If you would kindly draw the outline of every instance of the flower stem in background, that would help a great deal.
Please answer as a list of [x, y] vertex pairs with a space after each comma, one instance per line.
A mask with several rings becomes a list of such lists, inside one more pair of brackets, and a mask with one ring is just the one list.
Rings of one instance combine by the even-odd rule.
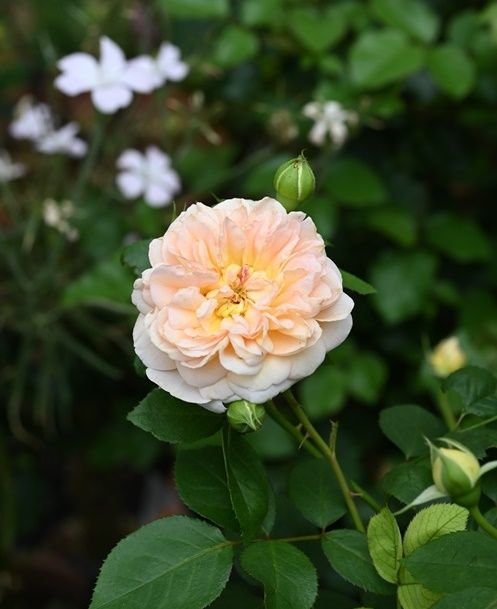
[[456, 430], [457, 426], [457, 421], [451, 406], [448, 400], [447, 395], [438, 389], [436, 397], [437, 404], [441, 414], [446, 424], [450, 431]]
[[479, 506], [475, 505], [469, 509], [471, 515], [478, 525], [484, 530], [491, 536], [497, 539], [497, 528], [490, 524], [480, 511]]
[[76, 182], [71, 199], [76, 206], [80, 201], [92, 170], [96, 163], [104, 137], [106, 121], [104, 115], [99, 113], [92, 132], [89, 151], [86, 157]]
[[352, 488], [364, 502], [368, 504], [376, 513], [380, 512], [383, 506], [361, 487], [355, 482], [351, 480], [351, 486]]
[[[357, 530], [361, 532], [365, 532], [365, 528], [354, 502], [346, 479], [336, 456], [335, 449], [336, 442], [334, 441], [331, 449], [312, 424], [302, 408], [295, 398], [290, 390], [283, 392], [284, 396], [299, 421], [300, 421], [323, 455], [328, 461], [335, 475], [338, 482], [351, 517]], [[333, 435], [336, 435], [336, 427]]]
[[310, 454], [316, 458], [322, 458], [321, 453], [317, 450], [313, 444], [309, 442], [309, 438], [302, 435], [300, 431], [282, 414], [272, 400], [270, 400], [265, 404], [266, 411], [272, 419], [295, 438], [299, 444], [301, 446], [307, 450]]

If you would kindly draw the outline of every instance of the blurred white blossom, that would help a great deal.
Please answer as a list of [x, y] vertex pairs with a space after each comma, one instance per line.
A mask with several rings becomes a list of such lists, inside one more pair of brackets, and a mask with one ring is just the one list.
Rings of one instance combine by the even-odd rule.
[[46, 154], [65, 154], [72, 157], [78, 158], [83, 157], [86, 153], [88, 148], [87, 143], [76, 135], [79, 131], [80, 127], [76, 122], [72, 122], [56, 130], [54, 130], [40, 138], [36, 143], [37, 150]]
[[26, 173], [26, 169], [24, 165], [19, 163], [13, 163], [10, 156], [8, 152], [4, 150], [0, 150], [0, 182], [7, 182], [13, 180], [22, 176]]
[[91, 92], [91, 98], [96, 108], [105, 114], [112, 114], [118, 110], [129, 105], [133, 95], [132, 91], [147, 91], [153, 88], [152, 72], [146, 69], [129, 71], [129, 65], [123, 51], [117, 44], [104, 35], [100, 40], [100, 56], [99, 60], [87, 53], [77, 52], [62, 58], [57, 64], [62, 73], [55, 79], [55, 86], [64, 93], [70, 96], [75, 96], [85, 92]]
[[324, 145], [328, 134], [332, 142], [337, 147], [342, 146], [348, 136], [349, 126], [356, 124], [358, 119], [356, 113], [346, 110], [338, 101], [329, 101], [325, 102], [310, 102], [303, 107], [303, 115], [315, 121], [314, 125], [310, 131], [308, 137], [310, 141], [316, 145], [320, 146]]
[[53, 130], [53, 115], [48, 105], [41, 103], [34, 103], [31, 97], [25, 95], [18, 103], [14, 111], [15, 118], [10, 125], [9, 130], [10, 135], [17, 139], [24, 139], [36, 141], [48, 133]]
[[172, 202], [174, 196], [181, 188], [180, 178], [171, 166], [170, 157], [154, 146], [149, 146], [144, 154], [134, 149], [125, 150], [118, 159], [116, 165], [121, 172], [117, 176], [116, 181], [119, 189], [125, 198], [133, 199], [143, 195], [146, 202], [152, 207], [163, 207]]
[[143, 55], [129, 61], [126, 80], [130, 85], [133, 90], [142, 93], [147, 93], [154, 89], [162, 86], [168, 81], [179, 81], [184, 79], [188, 73], [189, 69], [187, 64], [181, 60], [179, 48], [169, 43], [162, 43], [157, 55], [155, 58]]
[[69, 221], [74, 215], [75, 211], [73, 203], [67, 200], [59, 203], [52, 199], [46, 199], [43, 204], [43, 219], [46, 225], [56, 229], [70, 241], [74, 241], [78, 239], [79, 233], [77, 229], [72, 226]]
[[187, 64], [181, 60], [179, 48], [169, 43], [162, 43], [157, 55], [156, 62], [157, 69], [163, 80], [162, 84], [169, 80], [172, 81], [179, 81], [184, 79], [190, 70]]

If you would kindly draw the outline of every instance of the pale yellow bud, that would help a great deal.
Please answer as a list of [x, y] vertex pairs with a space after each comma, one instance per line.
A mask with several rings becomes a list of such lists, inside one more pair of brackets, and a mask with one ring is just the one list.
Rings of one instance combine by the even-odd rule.
[[466, 355], [462, 349], [458, 338], [453, 336], [440, 341], [430, 355], [429, 360], [431, 366], [436, 376], [444, 378], [463, 367], [467, 364], [467, 359]]
[[432, 474], [435, 485], [438, 490], [452, 498], [454, 502], [469, 508], [478, 502], [480, 495], [480, 486], [479, 481], [482, 472], [478, 460], [470, 451], [461, 445], [454, 443], [461, 448], [437, 448], [431, 444], [432, 466]]

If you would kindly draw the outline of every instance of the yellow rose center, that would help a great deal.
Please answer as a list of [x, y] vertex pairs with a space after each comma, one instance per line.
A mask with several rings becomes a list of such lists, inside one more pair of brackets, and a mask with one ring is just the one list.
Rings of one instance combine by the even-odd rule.
[[223, 272], [223, 284], [220, 288], [213, 290], [206, 295], [209, 297], [217, 297], [219, 304], [215, 311], [216, 316], [220, 318], [226, 318], [244, 314], [247, 310], [252, 301], [247, 294], [245, 285], [250, 275], [250, 269], [248, 265], [244, 265], [240, 267], [236, 265], [231, 265]]

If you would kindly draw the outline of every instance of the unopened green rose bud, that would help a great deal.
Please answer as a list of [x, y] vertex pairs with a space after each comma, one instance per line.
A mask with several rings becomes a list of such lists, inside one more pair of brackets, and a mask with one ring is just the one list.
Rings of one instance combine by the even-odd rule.
[[432, 457], [432, 474], [435, 485], [439, 491], [451, 497], [454, 502], [465, 507], [471, 507], [478, 504], [480, 496], [480, 486], [479, 481], [481, 474], [480, 464], [474, 455], [467, 449], [459, 444], [460, 448], [438, 448], [431, 445]]
[[315, 179], [314, 174], [308, 162], [302, 153], [298, 157], [290, 160], [282, 164], [278, 169], [275, 175], [274, 184], [277, 199], [283, 204], [288, 211], [294, 210], [297, 205], [313, 194], [315, 187]]
[[256, 431], [261, 428], [266, 414], [265, 409], [262, 405], [255, 404], [246, 400], [240, 400], [233, 402], [228, 406], [227, 417], [230, 424], [235, 430], [241, 433]]

